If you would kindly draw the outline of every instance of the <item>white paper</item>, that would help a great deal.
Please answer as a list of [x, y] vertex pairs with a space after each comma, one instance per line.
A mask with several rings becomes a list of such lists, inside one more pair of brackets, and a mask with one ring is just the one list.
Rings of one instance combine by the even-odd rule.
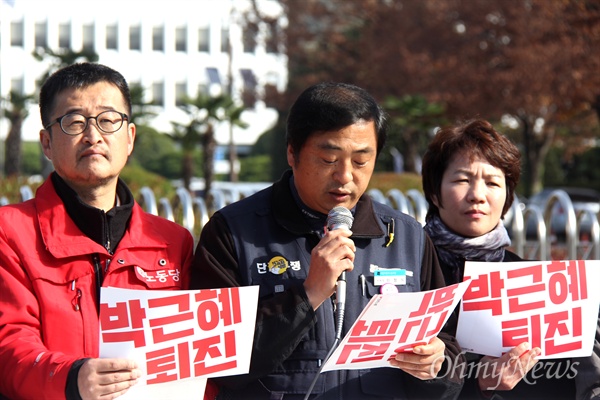
[[322, 372], [341, 369], [360, 369], [384, 367], [389, 367], [389, 359], [395, 356], [400, 348], [405, 349], [399, 351], [411, 351], [414, 346], [427, 343], [437, 335], [457, 305], [470, 282], [463, 282], [444, 288], [422, 292], [391, 293], [374, 296], [365, 308], [351, 329], [331, 356], [324, 365]]
[[[136, 360], [142, 372], [142, 378], [121, 399], [202, 399], [207, 378], [248, 373], [249, 369], [259, 290], [258, 285], [238, 288], [176, 291], [140, 290], [116, 288], [101, 288], [100, 358], [126, 358]], [[159, 380], [167, 382], [154, 383]]]
[[[530, 261], [499, 263], [485, 262], [466, 262], [465, 267], [465, 277], [471, 278], [471, 284], [461, 303], [456, 339], [464, 350], [476, 353], [498, 357], [524, 341], [542, 349], [539, 359], [552, 358], [582, 357], [591, 356], [596, 329], [600, 297], [598, 286], [600, 280], [600, 260], [575, 261]], [[474, 305], [480, 300], [489, 302], [478, 306]], [[477, 307], [482, 309], [472, 310]]]

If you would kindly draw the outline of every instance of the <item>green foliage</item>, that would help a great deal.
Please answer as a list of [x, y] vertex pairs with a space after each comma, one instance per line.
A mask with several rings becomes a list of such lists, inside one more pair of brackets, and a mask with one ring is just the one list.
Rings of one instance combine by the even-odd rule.
[[250, 156], [240, 159], [241, 167], [239, 177], [240, 181], [249, 182], [267, 182], [271, 181], [271, 157], [265, 154], [265, 155]]
[[[173, 141], [168, 135], [160, 133], [151, 127], [142, 125], [138, 127], [134, 149], [130, 158], [132, 163], [138, 164], [149, 171], [171, 178], [179, 177], [181, 174], [181, 162], [180, 153], [177, 149]], [[167, 168], [173, 158], [178, 159], [180, 164], [175, 167]]]
[[147, 171], [137, 165], [127, 165], [121, 172], [120, 176], [126, 183], [133, 193], [135, 198], [139, 200], [140, 189], [145, 186], [150, 187], [153, 191], [157, 201], [161, 198], [164, 197], [171, 199], [175, 196], [175, 189], [169, 180], [159, 175]]
[[600, 148], [596, 147], [582, 153], [574, 156], [570, 163], [567, 164], [567, 169], [565, 182], [567, 186], [576, 186], [592, 188], [600, 191], [600, 170], [598, 167], [598, 159], [600, 159]]
[[144, 102], [144, 95], [145, 89], [138, 83], [130, 85], [130, 92], [132, 108], [132, 114], [130, 117], [130, 121], [138, 126], [138, 131], [144, 128], [153, 129], [144, 124], [149, 120], [158, 114], [152, 111], [152, 103], [148, 102]]
[[565, 170], [563, 169], [561, 159], [563, 151], [562, 149], [556, 147], [552, 147], [549, 151], [546, 157], [544, 165], [544, 175], [543, 182], [544, 186], [565, 186]]
[[431, 138], [430, 133], [432, 128], [444, 123], [444, 106], [440, 103], [430, 102], [422, 95], [406, 95], [401, 97], [387, 96], [382, 104], [389, 116], [388, 136], [386, 146], [380, 155], [378, 164], [378, 170], [393, 170], [393, 158], [391, 152], [393, 148], [402, 154], [404, 162], [404, 170], [408, 172], [414, 172], [418, 170], [414, 159], [423, 154]]
[[289, 169], [286, 153], [286, 127], [287, 113], [279, 112], [279, 117], [277, 122], [273, 129], [264, 133], [258, 140], [252, 150], [252, 155], [268, 155], [270, 158], [270, 179], [267, 181], [275, 181], [279, 179], [284, 171]]
[[42, 156], [41, 144], [37, 141], [23, 141], [22, 144], [22, 168], [23, 174], [27, 176], [32, 175], [41, 174], [42, 168], [41, 158]]

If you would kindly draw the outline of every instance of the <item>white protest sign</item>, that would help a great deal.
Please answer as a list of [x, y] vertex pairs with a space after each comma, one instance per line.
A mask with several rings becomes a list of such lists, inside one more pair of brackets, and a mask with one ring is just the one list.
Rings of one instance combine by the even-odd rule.
[[456, 338], [465, 351], [498, 357], [526, 340], [534, 347], [540, 347], [542, 351], [539, 359], [550, 358], [583, 357], [591, 355], [596, 329], [600, 297], [598, 286], [600, 279], [600, 261], [573, 260], [569, 261], [529, 261], [500, 263], [484, 262], [466, 262], [464, 276], [472, 281], [462, 299]]
[[121, 399], [163, 399], [167, 398], [188, 399], [202, 399], [207, 378], [248, 373], [253, 339], [258, 297], [258, 286], [236, 288], [174, 291], [138, 290], [115, 288], [102, 288], [100, 311], [100, 358], [129, 358], [137, 361], [144, 376]]
[[387, 293], [374, 296], [365, 308], [346, 336], [323, 367], [322, 372], [341, 369], [359, 369], [383, 367], [389, 367], [389, 359], [393, 358], [397, 352], [410, 351], [417, 345], [426, 344], [438, 334], [460, 300], [468, 286], [469, 282], [461, 283], [430, 291], [418, 292]]

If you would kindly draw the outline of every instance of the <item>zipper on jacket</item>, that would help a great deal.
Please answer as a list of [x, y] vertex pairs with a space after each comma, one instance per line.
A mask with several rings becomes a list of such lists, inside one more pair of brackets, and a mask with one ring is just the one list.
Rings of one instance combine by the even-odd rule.
[[103, 278], [102, 269], [100, 258], [98, 254], [93, 254], [92, 259], [93, 257], [93, 264], [96, 283], [96, 302], [98, 314], [100, 310], [100, 289], [102, 285]]
[[80, 300], [82, 296], [82, 292], [81, 289], [75, 287], [75, 280], [73, 280], [71, 286], [71, 290], [75, 292], [75, 296], [72, 300], [72, 304], [75, 311], [80, 311], [81, 307], [80, 306]]

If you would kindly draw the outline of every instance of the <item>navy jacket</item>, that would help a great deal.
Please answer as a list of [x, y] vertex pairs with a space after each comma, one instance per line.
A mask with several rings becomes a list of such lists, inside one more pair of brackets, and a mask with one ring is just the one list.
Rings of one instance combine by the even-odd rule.
[[[308, 273], [311, 249], [320, 241], [319, 235], [313, 231], [293, 198], [289, 185], [290, 171], [281, 180], [265, 190], [222, 209], [213, 216], [203, 230], [193, 266], [191, 287], [198, 288], [260, 285], [259, 303], [250, 374], [220, 379], [222, 398], [302, 399], [335, 340], [335, 323], [333, 303], [326, 301], [314, 312], [302, 285]], [[343, 336], [347, 332], [371, 297], [380, 291], [374, 286], [372, 268], [402, 268], [408, 271], [407, 284], [396, 286], [401, 291], [421, 291], [445, 286], [431, 241], [416, 220], [364, 196], [357, 203], [351, 237], [356, 246], [354, 270], [347, 274], [347, 300]], [[421, 381], [395, 368], [334, 371], [321, 374], [312, 392], [318, 399], [355, 399], [454, 398], [462, 385], [462, 379], [448, 379], [446, 362], [438, 380]], [[453, 360], [461, 357], [453, 337], [443, 333], [439, 337], [446, 343], [446, 355]], [[388, 228], [394, 219], [395, 238], [387, 248]], [[359, 278], [362, 274], [366, 279], [365, 296]]]

